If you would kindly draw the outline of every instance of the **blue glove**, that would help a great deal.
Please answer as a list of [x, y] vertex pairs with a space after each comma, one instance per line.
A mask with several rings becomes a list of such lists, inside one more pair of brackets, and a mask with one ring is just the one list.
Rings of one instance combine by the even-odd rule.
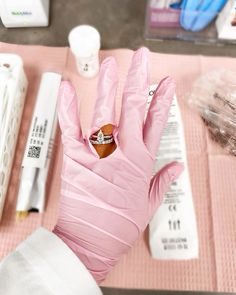
[[181, 9], [182, 1], [180, 1], [170, 4], [170, 7], [173, 9]]
[[228, 0], [184, 0], [182, 2], [181, 9], [182, 9], [180, 17], [180, 23], [182, 27], [186, 30], [195, 31], [200, 31], [207, 27], [217, 15], [221, 10], [224, 6]]

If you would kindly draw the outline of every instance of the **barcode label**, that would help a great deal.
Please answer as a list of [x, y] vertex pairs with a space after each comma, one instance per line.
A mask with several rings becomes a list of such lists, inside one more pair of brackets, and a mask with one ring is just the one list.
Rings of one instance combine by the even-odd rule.
[[38, 158], [40, 157], [41, 147], [35, 146], [29, 146], [28, 154], [27, 156], [31, 158]]

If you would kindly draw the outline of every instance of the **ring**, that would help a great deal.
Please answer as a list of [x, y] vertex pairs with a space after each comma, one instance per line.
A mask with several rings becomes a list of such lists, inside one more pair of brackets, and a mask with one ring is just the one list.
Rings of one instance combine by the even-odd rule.
[[101, 129], [100, 129], [97, 135], [92, 135], [90, 138], [90, 142], [95, 145], [108, 144], [114, 142], [114, 140], [113, 135], [104, 135]]
[[[104, 139], [109, 139], [113, 137], [113, 135], [104, 135]], [[98, 139], [98, 135], [93, 135], [89, 138], [94, 139]]]
[[90, 142], [94, 145], [108, 144], [114, 142], [114, 140], [112, 137], [111, 139], [105, 140], [102, 142], [98, 142], [100, 141], [90, 139]]

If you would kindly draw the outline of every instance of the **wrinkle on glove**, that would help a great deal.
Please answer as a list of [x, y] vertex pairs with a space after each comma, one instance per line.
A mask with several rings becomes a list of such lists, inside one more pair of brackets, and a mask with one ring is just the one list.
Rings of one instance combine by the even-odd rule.
[[144, 119], [148, 94], [148, 73], [149, 51], [144, 47], [134, 53], [124, 91], [120, 123], [115, 129], [114, 136], [117, 147], [115, 151], [106, 158], [100, 159], [95, 150], [89, 141], [89, 137], [103, 125], [114, 123], [115, 94], [117, 85], [117, 68], [114, 58], [107, 58], [101, 66], [98, 88], [98, 92], [91, 129], [83, 139], [78, 116], [76, 92], [70, 82], [62, 82], [60, 91], [58, 112], [64, 148], [59, 216], [54, 232], [66, 243], [85, 265], [98, 283], [102, 282], [123, 254], [129, 250], [142, 232], [144, 231], [170, 185], [180, 174], [183, 169], [182, 165], [175, 162], [163, 167], [152, 179], [152, 170], [154, 165], [156, 153], [164, 126], [167, 121], [169, 109], [174, 95], [175, 85], [171, 78], [166, 78], [160, 83], [144, 123]]

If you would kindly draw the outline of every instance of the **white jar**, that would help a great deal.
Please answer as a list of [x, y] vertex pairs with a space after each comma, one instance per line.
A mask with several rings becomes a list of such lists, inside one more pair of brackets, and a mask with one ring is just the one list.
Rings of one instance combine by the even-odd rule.
[[87, 25], [81, 25], [72, 29], [69, 35], [69, 42], [71, 50], [75, 56], [76, 61], [77, 69], [80, 75], [87, 78], [91, 78], [97, 75], [99, 71], [99, 61], [100, 39], [100, 35], [98, 31], [94, 27]]

